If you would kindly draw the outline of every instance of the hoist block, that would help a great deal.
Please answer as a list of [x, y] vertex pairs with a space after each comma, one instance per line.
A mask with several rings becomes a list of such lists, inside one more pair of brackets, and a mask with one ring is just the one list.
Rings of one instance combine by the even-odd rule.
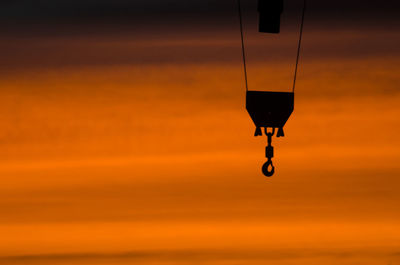
[[259, 32], [266, 33], [280, 33], [280, 25], [281, 15], [283, 11], [284, 7], [283, 0], [258, 0], [259, 23]]
[[290, 92], [278, 92], [256, 91], [247, 91], [246, 96], [246, 108], [254, 123], [256, 127], [283, 128], [283, 127], [289, 118], [294, 109], [294, 93]]

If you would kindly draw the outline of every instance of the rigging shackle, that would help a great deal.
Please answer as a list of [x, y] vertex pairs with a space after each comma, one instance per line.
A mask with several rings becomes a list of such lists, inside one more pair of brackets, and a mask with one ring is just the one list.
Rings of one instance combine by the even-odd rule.
[[267, 161], [262, 167], [262, 171], [265, 176], [269, 177], [273, 176], [275, 172], [275, 168], [273, 165], [272, 159], [274, 155], [274, 149], [272, 145], [272, 137], [274, 136], [275, 132], [275, 128], [272, 128], [272, 132], [268, 132], [268, 128], [266, 126], [264, 129], [265, 133], [268, 138], [268, 144], [266, 147], [266, 155]]
[[264, 130], [265, 134], [268, 138], [268, 146], [271, 146], [272, 140], [273, 135], [274, 137], [275, 132], [275, 128], [272, 128], [272, 132], [268, 132], [268, 127], [265, 127]]

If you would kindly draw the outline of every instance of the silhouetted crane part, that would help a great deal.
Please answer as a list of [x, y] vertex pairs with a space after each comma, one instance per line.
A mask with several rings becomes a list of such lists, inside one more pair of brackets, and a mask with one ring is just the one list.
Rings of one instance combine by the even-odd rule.
[[280, 27], [281, 15], [283, 11], [284, 5], [283, 0], [258, 0], [259, 23], [259, 32], [266, 33], [280, 33]]
[[294, 92], [281, 92], [259, 91], [246, 91], [246, 108], [256, 127], [256, 131], [255, 136], [259, 136], [263, 134], [260, 128], [279, 128], [277, 136], [279, 137], [285, 135], [278, 135], [283, 133], [283, 128], [292, 113], [294, 109]]
[[272, 159], [274, 155], [274, 149], [272, 145], [272, 138], [275, 133], [275, 128], [272, 129], [272, 132], [268, 132], [268, 128], [265, 128], [265, 134], [267, 135], [268, 139], [268, 144], [266, 147], [266, 154], [267, 162], [263, 165], [262, 170], [263, 174], [268, 177], [270, 177], [274, 174], [275, 170], [275, 168], [273, 165]]
[[[262, 166], [262, 171], [265, 176], [270, 177], [274, 174], [275, 170], [272, 161], [274, 154], [274, 150], [272, 144], [272, 138], [275, 134], [275, 128], [279, 129], [276, 137], [280, 137], [284, 136], [283, 128], [292, 113], [294, 109], [294, 92], [279, 92], [257, 91], [246, 91], [246, 108], [256, 127], [255, 136], [261, 136], [263, 127], [265, 134], [268, 138], [268, 145], [266, 146], [265, 155], [268, 161]], [[268, 128], [272, 128], [272, 132], [268, 132]]]
[[[265, 151], [267, 162], [262, 166], [262, 171], [265, 176], [270, 177], [275, 173], [275, 167], [273, 166], [272, 159], [274, 155], [274, 149], [272, 145], [272, 138], [275, 134], [277, 128], [277, 137], [281, 137], [285, 136], [283, 128], [292, 113], [294, 109], [294, 93], [296, 85], [297, 76], [301, 47], [304, 22], [306, 6], [306, 0], [303, 0], [303, 8], [300, 29], [295, 68], [293, 81], [292, 92], [253, 91], [249, 91], [248, 81], [246, 59], [246, 54], [242, 16], [241, 7], [241, 0], [238, 0], [238, 10], [240, 26], [241, 39], [243, 63], [244, 74], [246, 89], [246, 108], [256, 127], [254, 136], [262, 136], [262, 128], [268, 139], [268, 144]], [[264, 33], [280, 33], [280, 27], [281, 17], [284, 7], [283, 0], [258, 0], [259, 24], [259, 32]], [[272, 129], [272, 131], [267, 130]]]

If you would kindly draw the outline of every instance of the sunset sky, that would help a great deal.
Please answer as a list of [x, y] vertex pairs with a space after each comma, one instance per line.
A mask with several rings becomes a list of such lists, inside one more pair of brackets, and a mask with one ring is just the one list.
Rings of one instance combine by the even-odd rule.
[[[254, 126], [245, 109], [245, 94], [236, 1], [137, 0], [133, 1], [79, 0], [9, 1], [0, 2], [0, 264], [26, 265], [47, 264], [109, 265], [148, 264], [256, 265], [261, 264], [292, 265], [296, 264], [400, 265], [400, 18], [398, 1], [327, 1], [309, 0], [295, 102], [295, 111], [285, 127], [286, 138], [274, 139], [276, 175], [268, 180], [261, 174], [266, 138], [253, 138]], [[301, 1], [288, 0], [280, 35], [258, 35], [254, 26], [256, 1], [243, 1], [249, 69], [249, 89], [290, 91], [293, 71]]]

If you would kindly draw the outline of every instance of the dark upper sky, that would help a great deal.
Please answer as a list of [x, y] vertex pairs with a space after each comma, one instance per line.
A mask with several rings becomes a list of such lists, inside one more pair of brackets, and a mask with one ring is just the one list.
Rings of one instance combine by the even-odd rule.
[[[123, 25], [165, 25], [185, 25], [196, 26], [213, 25], [217, 27], [231, 24], [236, 17], [236, 0], [137, 0], [133, 1], [123, 0], [42, 0], [33, 1], [29, 0], [2, 0], [0, 6], [0, 17], [2, 24], [2, 32], [12, 29], [16, 26], [20, 30], [26, 29], [30, 27], [43, 28], [52, 28], [61, 24], [68, 27], [101, 24], [112, 25], [116, 24]], [[336, 26], [344, 27], [348, 25], [360, 27], [380, 27], [384, 28], [397, 27], [399, 20], [398, 16], [400, 8], [400, 2], [396, 0], [381, 1], [377, 0], [340, 0], [332, 1], [308, 0], [308, 23], [317, 27]], [[287, 0], [285, 5], [291, 9], [295, 9], [300, 6], [303, 0]], [[244, 6], [256, 4], [255, 0], [248, 1], [242, 0]]]
[[[138, 0], [134, 1], [120, 0], [1, 0], [0, 5], [0, 51], [3, 64], [0, 70], [18, 68], [37, 67], [41, 65], [53, 67], [60, 65], [87, 64], [154, 63], [180, 61], [184, 62], [229, 61], [240, 58], [239, 49], [239, 30], [237, 14], [237, 0]], [[306, 18], [305, 46], [309, 51], [308, 58], [314, 57], [319, 58], [337, 56], [338, 52], [344, 57], [386, 56], [399, 53], [399, 20], [400, 1], [394, 0], [381, 1], [341, 0], [334, 1], [308, 0], [308, 10]], [[292, 14], [300, 15], [302, 0], [285, 0], [285, 17], [290, 18]], [[263, 50], [266, 57], [271, 58], [270, 51], [264, 47], [281, 47], [287, 43], [296, 44], [297, 34], [294, 39], [270, 45], [260, 41], [257, 58], [263, 58], [260, 51]], [[241, 0], [246, 18], [256, 18], [256, 0]], [[131, 42], [125, 40], [113, 46], [108, 42], [116, 40], [121, 36], [130, 40]], [[280, 53], [273, 53], [285, 58], [286, 50], [279, 49]], [[144, 41], [149, 39], [157, 41], [149, 43], [135, 43], [136, 40]], [[182, 42], [183, 39], [194, 39], [199, 42]], [[256, 30], [256, 26], [250, 28], [247, 23], [247, 37], [250, 29]], [[43, 41], [42, 36], [49, 37], [53, 40]], [[211, 42], [216, 39], [226, 41], [221, 43]], [[349, 35], [347, 30], [361, 33]], [[295, 47], [284, 47], [295, 52]], [[298, 30], [298, 20], [293, 25]], [[312, 29], [317, 29], [317, 34], [312, 34]], [[178, 42], [164, 43], [167, 41], [178, 40]], [[14, 38], [14, 36], [27, 38]]]
[[[56, 16], [63, 16], [68, 17], [76, 15], [83, 18], [97, 17], [100, 18], [104, 16], [115, 17], [122, 15], [140, 15], [142, 16], [160, 14], [158, 15], [167, 16], [172, 13], [201, 14], [223, 15], [229, 13], [231, 8], [236, 5], [236, 0], [161, 0], [136, 0], [134, 1], [122, 0], [39, 0], [35, 1], [27, 0], [3, 0], [1, 3], [1, 15], [10, 18], [30, 16], [31, 17], [54, 18]], [[400, 3], [396, 0], [388, 0], [384, 1], [374, 0], [340, 0], [332, 1], [308, 0], [309, 5], [313, 10], [321, 13], [321, 16], [335, 16], [343, 13], [352, 13], [357, 16], [361, 15], [366, 16], [372, 16], [381, 15], [385, 17], [398, 14]], [[286, 4], [295, 3], [302, 3], [302, 0], [286, 0]], [[254, 0], [248, 1], [242, 0], [242, 4], [254, 2]]]

